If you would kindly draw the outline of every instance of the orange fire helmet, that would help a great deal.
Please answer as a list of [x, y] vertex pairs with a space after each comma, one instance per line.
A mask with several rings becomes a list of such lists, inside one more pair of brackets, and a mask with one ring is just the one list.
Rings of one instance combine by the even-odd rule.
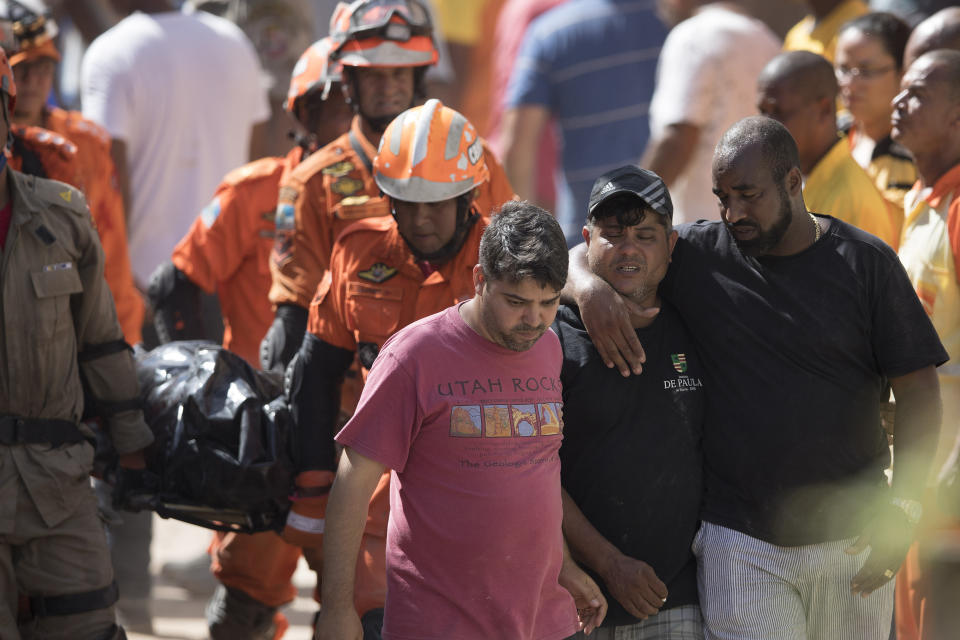
[[433, 38], [433, 28], [429, 12], [419, 0], [357, 0], [351, 4], [340, 3], [334, 11], [330, 25], [330, 35], [340, 43], [332, 56], [348, 67], [413, 67], [434, 65], [438, 59], [438, 51]]
[[4, 2], [5, 8], [0, 19], [3, 25], [0, 29], [3, 33], [3, 46], [9, 54], [10, 66], [15, 66], [23, 62], [44, 58], [48, 58], [58, 61], [62, 58], [54, 40], [58, 33], [56, 22], [49, 16], [45, 4], [39, 1], [29, 2]]
[[336, 43], [332, 38], [326, 37], [312, 44], [299, 58], [292, 72], [290, 84], [284, 107], [288, 112], [295, 113], [297, 101], [314, 90], [323, 90], [322, 99], [326, 100], [333, 82], [342, 82], [342, 64], [330, 59], [330, 54]]
[[374, 178], [383, 193], [395, 199], [410, 202], [437, 202], [452, 199], [469, 192], [490, 178], [484, 159], [483, 144], [474, 127], [463, 115], [432, 98], [421, 106], [408, 109], [391, 122], [382, 136], [378, 153], [373, 163]]

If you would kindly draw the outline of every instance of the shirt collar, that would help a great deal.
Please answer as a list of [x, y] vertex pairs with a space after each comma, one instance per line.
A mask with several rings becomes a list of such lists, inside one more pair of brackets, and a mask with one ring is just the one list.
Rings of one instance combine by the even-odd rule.
[[935, 182], [933, 189], [927, 197], [926, 201], [931, 207], [935, 209], [939, 207], [943, 198], [956, 190], [960, 185], [960, 163], [952, 168]]

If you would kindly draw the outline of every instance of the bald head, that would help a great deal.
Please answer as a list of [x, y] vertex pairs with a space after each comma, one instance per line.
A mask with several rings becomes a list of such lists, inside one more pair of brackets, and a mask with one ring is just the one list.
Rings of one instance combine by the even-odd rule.
[[824, 58], [808, 51], [791, 51], [779, 55], [769, 62], [758, 77], [758, 110], [761, 114], [775, 119], [785, 126], [796, 142], [799, 149], [800, 167], [804, 174], [808, 174], [816, 164], [837, 141], [836, 107], [837, 83], [832, 65]]
[[787, 89], [803, 98], [805, 102], [812, 102], [825, 98], [835, 101], [838, 91], [838, 87], [833, 66], [822, 56], [806, 51], [790, 51], [778, 55], [765, 66], [758, 79], [758, 86], [762, 92], [765, 87], [779, 86]]
[[943, 91], [949, 100], [956, 103], [960, 101], [960, 50], [938, 49], [921, 55], [910, 68], [923, 69], [927, 85], [937, 91]]
[[791, 169], [799, 166], [798, 146], [786, 127], [776, 120], [765, 116], [751, 116], [737, 122], [725, 132], [716, 147], [713, 160], [713, 172], [722, 171], [750, 148], [759, 148], [775, 182], [780, 183]]
[[944, 167], [948, 168], [960, 162], [960, 51], [946, 50], [935, 50], [919, 57], [904, 74], [901, 84], [901, 91], [894, 100], [892, 138], [910, 150], [916, 160], [918, 169], [925, 183], [932, 184], [941, 174]]
[[916, 26], [911, 34], [906, 47], [904, 58], [904, 68], [907, 68], [918, 58], [924, 54], [937, 49], [945, 49], [960, 50], [960, 7], [949, 7], [934, 14]]

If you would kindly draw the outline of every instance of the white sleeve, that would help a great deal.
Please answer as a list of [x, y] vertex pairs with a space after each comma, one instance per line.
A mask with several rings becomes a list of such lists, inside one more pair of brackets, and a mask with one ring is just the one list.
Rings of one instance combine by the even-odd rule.
[[237, 28], [240, 44], [240, 48], [244, 51], [243, 55], [247, 60], [248, 76], [252, 81], [244, 84], [250, 87], [251, 93], [247, 104], [251, 104], [251, 126], [269, 120], [272, 114], [269, 99], [267, 76], [261, 67], [258, 55], [251, 41], [241, 30]]
[[127, 60], [116, 54], [116, 50], [122, 50], [121, 44], [108, 42], [110, 38], [108, 34], [95, 40], [87, 50], [83, 58], [81, 72], [81, 95], [83, 116], [104, 127], [113, 139], [129, 140], [135, 123], [135, 109], [132, 84], [135, 80], [127, 67]]
[[656, 85], [650, 108], [651, 130], [657, 132], [670, 125], [684, 123], [702, 127], [710, 121], [714, 87], [722, 78], [717, 77], [719, 66], [701, 32], [688, 22], [680, 24], [670, 32], [663, 46], [658, 63]]

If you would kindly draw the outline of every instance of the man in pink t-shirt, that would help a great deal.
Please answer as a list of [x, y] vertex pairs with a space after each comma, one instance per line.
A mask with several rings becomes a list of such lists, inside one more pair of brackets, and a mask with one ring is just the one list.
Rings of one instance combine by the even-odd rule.
[[570, 558], [562, 539], [558, 449], [562, 438], [559, 339], [550, 331], [568, 269], [563, 231], [549, 213], [525, 202], [508, 202], [484, 232], [480, 245], [480, 263], [474, 267], [475, 298], [403, 328], [386, 342], [371, 369], [356, 412], [336, 439], [345, 447], [327, 509], [319, 638], [360, 639], [363, 632], [353, 604], [355, 563], [370, 497], [385, 466], [392, 469], [390, 518], [387, 535], [387, 590], [383, 634], [385, 640], [458, 638], [463, 640], [497, 638], [558, 640], [599, 625], [607, 609], [599, 588]]

